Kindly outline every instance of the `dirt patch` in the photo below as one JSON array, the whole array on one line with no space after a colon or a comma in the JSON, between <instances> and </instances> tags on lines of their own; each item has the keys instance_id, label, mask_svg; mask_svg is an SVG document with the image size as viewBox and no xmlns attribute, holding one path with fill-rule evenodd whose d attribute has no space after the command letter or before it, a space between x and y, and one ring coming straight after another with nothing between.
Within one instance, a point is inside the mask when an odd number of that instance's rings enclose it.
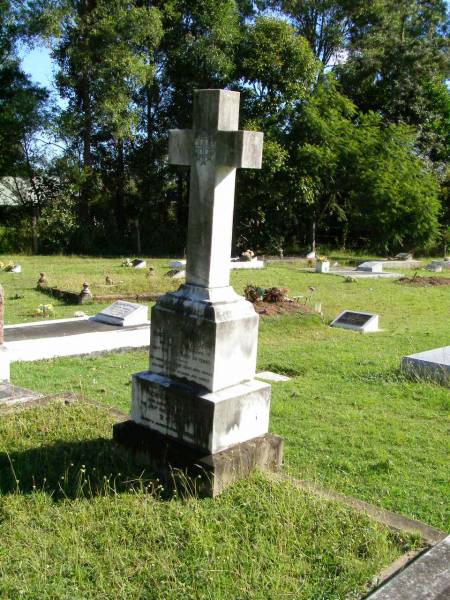
<instances>
[{"instance_id":1,"label":"dirt patch","mask_svg":"<svg viewBox=\"0 0 450 600\"><path fill-rule=\"evenodd\" d=\"M414 286L419 287L447 286L450 285L450 278L445 277L427 276L415 276L413 277L403 277L398 280L401 284Z\"/></svg>"},{"instance_id":2,"label":"dirt patch","mask_svg":"<svg viewBox=\"0 0 450 600\"><path fill-rule=\"evenodd\" d=\"M272 303L261 301L254 303L254 308L259 315L266 316L271 316L287 314L305 314L314 313L313 309L305 305L290 301L284 301L276 303Z\"/></svg>"}]
</instances>

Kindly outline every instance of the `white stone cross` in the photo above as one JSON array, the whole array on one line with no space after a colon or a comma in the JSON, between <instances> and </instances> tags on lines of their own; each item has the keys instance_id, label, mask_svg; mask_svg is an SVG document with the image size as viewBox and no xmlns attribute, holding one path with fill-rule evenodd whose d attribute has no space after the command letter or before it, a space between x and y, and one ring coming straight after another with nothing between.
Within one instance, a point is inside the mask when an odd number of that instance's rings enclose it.
<instances>
[{"instance_id":1,"label":"white stone cross","mask_svg":"<svg viewBox=\"0 0 450 600\"><path fill-rule=\"evenodd\" d=\"M187 284L208 288L228 287L229 281L236 168L261 168L263 141L263 134L259 132L238 130L240 93L222 90L196 90L194 93L193 130L171 130L169 137L169 164L191 166L186 278Z\"/></svg>"}]
</instances>

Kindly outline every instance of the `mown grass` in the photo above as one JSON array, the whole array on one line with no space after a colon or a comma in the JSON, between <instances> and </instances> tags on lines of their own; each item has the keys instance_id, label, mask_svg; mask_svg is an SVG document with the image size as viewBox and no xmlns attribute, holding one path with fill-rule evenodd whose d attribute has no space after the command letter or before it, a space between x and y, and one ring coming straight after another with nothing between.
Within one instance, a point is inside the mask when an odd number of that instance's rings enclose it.
<instances>
[{"instance_id":1,"label":"mown grass","mask_svg":"<svg viewBox=\"0 0 450 600\"><path fill-rule=\"evenodd\" d=\"M168 494L147 479L148 475L116 455L111 440L112 417L105 409L79 403L67 406L56 402L49 407L32 409L0 418L0 598L53 599L94 599L196 600L261 599L334 600L360 597L380 569L420 541L414 538L399 536L338 504L321 500L299 491L287 482L276 482L259 475L235 485L215 500Z\"/></svg>"},{"instance_id":2,"label":"mown grass","mask_svg":"<svg viewBox=\"0 0 450 600\"><path fill-rule=\"evenodd\" d=\"M405 378L399 371L401 356L449 344L450 287L410 288L392 280L361 280L356 283L344 283L343 278L298 272L298 264L275 264L262 271L242 271L232 273L232 284L240 293L248 282L267 287L276 285L288 288L291 295L302 295L310 305L321 303L324 316L287 316L261 319L258 367L292 375L291 382L273 385L271 429L286 438L286 470L295 476L314 480L326 486L419 519L446 530L450 529L448 494L448 421L450 402L449 389L425 382L418 382ZM64 359L31 364L14 364L12 370L14 382L47 392L80 391L88 397L128 411L130 400L130 374L148 367L148 354L144 351L100 357ZM344 309L357 309L379 313L382 332L365 335L327 327L331 319ZM67 269L77 270L80 259L65 259ZM58 306L56 316L63 316ZM29 259L22 258L24 268Z\"/></svg>"}]
</instances>

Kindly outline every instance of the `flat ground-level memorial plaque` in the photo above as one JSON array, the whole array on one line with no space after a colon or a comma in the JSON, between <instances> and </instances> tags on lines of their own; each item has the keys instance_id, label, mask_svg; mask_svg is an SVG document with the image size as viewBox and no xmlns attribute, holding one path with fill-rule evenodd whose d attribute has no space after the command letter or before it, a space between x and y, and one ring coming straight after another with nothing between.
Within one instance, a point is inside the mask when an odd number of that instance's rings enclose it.
<instances>
[{"instance_id":1,"label":"flat ground-level memorial plaque","mask_svg":"<svg viewBox=\"0 0 450 600\"><path fill-rule=\"evenodd\" d=\"M148 306L120 300L113 303L113 304L99 312L93 319L97 321L113 325L126 326L135 326L148 323Z\"/></svg>"},{"instance_id":2,"label":"flat ground-level memorial plaque","mask_svg":"<svg viewBox=\"0 0 450 600\"><path fill-rule=\"evenodd\" d=\"M341 313L331 324L332 327L336 327L362 332L374 332L378 331L379 322L379 318L378 314L347 310Z\"/></svg>"},{"instance_id":3,"label":"flat ground-level memorial plaque","mask_svg":"<svg viewBox=\"0 0 450 600\"><path fill-rule=\"evenodd\" d=\"M171 164L190 166L190 188L186 272L186 283L176 291L163 295L152 309L151 328L150 370L133 375L131 420L114 426L114 440L138 459L150 463L155 471L170 476L171 468L193 471L200 465L208 473L204 492L214 496L230 483L246 475L254 468L273 470L281 465L282 439L268 432L271 386L255 379L258 329L258 317L252 304L237 294L230 285L231 250L235 180L237 168L261 168L263 133L238 130L240 93L223 90L199 90L194 93L193 129L187 130L171 130L169 137L169 160Z\"/></svg>"}]
</instances>

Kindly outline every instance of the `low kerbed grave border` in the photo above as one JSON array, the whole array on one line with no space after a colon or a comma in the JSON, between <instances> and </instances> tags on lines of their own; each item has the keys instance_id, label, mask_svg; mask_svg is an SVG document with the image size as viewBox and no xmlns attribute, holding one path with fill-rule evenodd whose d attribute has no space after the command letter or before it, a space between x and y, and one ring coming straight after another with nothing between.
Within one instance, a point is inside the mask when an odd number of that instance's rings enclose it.
<instances>
[{"instance_id":1,"label":"low kerbed grave border","mask_svg":"<svg viewBox=\"0 0 450 600\"><path fill-rule=\"evenodd\" d=\"M314 495L324 499L340 503L376 521L393 531L420 535L423 542L422 547L407 552L385 568L372 579L370 591L364 593L360 600L368 598L388 581L393 579L422 555L444 540L448 534L423 522L415 520L358 499L324 488L313 482L305 480L299 480L283 473L273 473L267 472L266 476L275 480L282 480L287 481L300 490ZM106 411L112 416L117 423L125 422L130 417L124 412L91 400L80 394L67 392L30 399L29 401L17 405L0 407L0 417L16 412L44 406L56 401L69 406L75 402L81 402Z\"/></svg>"},{"instance_id":2,"label":"low kerbed grave border","mask_svg":"<svg viewBox=\"0 0 450 600\"><path fill-rule=\"evenodd\" d=\"M149 301L157 301L162 294L160 293L130 293L99 295L93 294L91 298L86 299L80 292L75 292L68 290L64 290L54 287L38 287L37 289L43 293L52 297L63 300L64 303L77 305L84 304L88 304L98 302L114 302L118 300Z\"/></svg>"}]
</instances>

